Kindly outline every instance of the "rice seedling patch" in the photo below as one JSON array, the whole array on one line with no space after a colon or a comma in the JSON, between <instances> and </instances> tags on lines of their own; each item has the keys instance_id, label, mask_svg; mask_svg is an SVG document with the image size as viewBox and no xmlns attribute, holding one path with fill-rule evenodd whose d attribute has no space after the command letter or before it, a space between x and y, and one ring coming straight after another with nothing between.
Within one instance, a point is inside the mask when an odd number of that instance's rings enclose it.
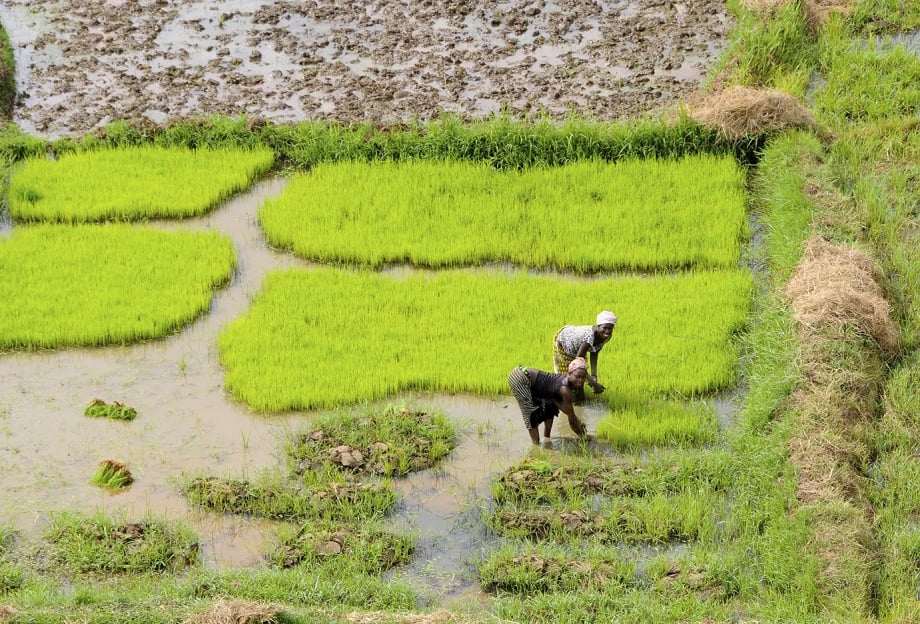
<instances>
[{"instance_id":1,"label":"rice seedling patch","mask_svg":"<svg viewBox=\"0 0 920 624\"><path fill-rule=\"evenodd\" d=\"M120 344L161 337L188 323L209 309L214 289L228 282L237 261L230 239L216 232L160 231L150 228L112 225L61 226L38 225L14 229L10 237L0 242L0 349L33 349Z\"/></svg>"},{"instance_id":2,"label":"rice seedling patch","mask_svg":"<svg viewBox=\"0 0 920 624\"><path fill-rule=\"evenodd\" d=\"M414 550L414 540L408 536L395 534L371 525L347 525L319 522L293 527L282 527L279 531L279 546L268 558L273 564L285 568L302 565L313 566L332 566L334 570L377 575L408 561Z\"/></svg>"},{"instance_id":3,"label":"rice seedling patch","mask_svg":"<svg viewBox=\"0 0 920 624\"><path fill-rule=\"evenodd\" d=\"M299 434L286 445L285 452L294 473L301 474L305 471L331 465L347 472L389 476L401 476L433 467L451 452L456 444L456 427L442 414L432 414L389 405L378 411L347 414L330 414L315 421L311 431Z\"/></svg>"},{"instance_id":4,"label":"rice seedling patch","mask_svg":"<svg viewBox=\"0 0 920 624\"><path fill-rule=\"evenodd\" d=\"M100 462L96 472L90 482L105 489L116 490L126 488L135 481L127 465L115 460L107 459Z\"/></svg>"},{"instance_id":5,"label":"rice seedling patch","mask_svg":"<svg viewBox=\"0 0 920 624\"><path fill-rule=\"evenodd\" d=\"M560 326L576 319L594 319L599 302L608 302L621 319L602 357L602 378L611 401L667 393L695 396L731 386L736 381L739 354L731 336L744 323L751 296L751 276L741 271L704 271L672 276L613 278L580 281L519 273L511 275L465 271L414 272L404 276L323 268L281 271L269 274L248 313L226 326L218 341L228 391L254 408L266 412L320 408L388 397L403 391L424 390L495 395L507 392L507 372L519 364L551 370L552 337ZM342 371L361 371L342 383ZM317 357L336 365L316 366Z\"/></svg>"},{"instance_id":6,"label":"rice seedling patch","mask_svg":"<svg viewBox=\"0 0 920 624\"><path fill-rule=\"evenodd\" d=\"M135 409L129 406L124 405L116 401L107 404L103 399L95 398L90 403L84 410L84 415L91 417L95 417L106 418L114 420L125 420L129 421L133 420L137 417L137 413Z\"/></svg>"},{"instance_id":7,"label":"rice seedling patch","mask_svg":"<svg viewBox=\"0 0 920 624\"><path fill-rule=\"evenodd\" d=\"M80 572L123 573L162 571L173 571L197 564L200 549L197 537L182 523L150 518L135 522L128 522L108 517L100 513L90 516L81 513L68 511L55 514L46 535L50 549L49 554L54 561Z\"/></svg>"},{"instance_id":8,"label":"rice seedling patch","mask_svg":"<svg viewBox=\"0 0 920 624\"><path fill-rule=\"evenodd\" d=\"M512 465L494 477L492 484L492 492L495 503L501 506L518 505L534 506L547 504L556 506L574 501L594 500L598 497L667 495L693 489L724 493L730 488L731 474L729 457L725 451L660 451L643 461L637 456L603 457L553 454L544 458L528 457Z\"/></svg>"},{"instance_id":9,"label":"rice seedling patch","mask_svg":"<svg viewBox=\"0 0 920 624\"><path fill-rule=\"evenodd\" d=\"M190 503L218 512L251 515L280 520L302 520L320 518L340 520L364 520L384 516L396 502L396 493L389 482L361 482L332 473L308 472L298 480L264 477L258 481L207 476L188 479L182 486L183 493Z\"/></svg>"},{"instance_id":10,"label":"rice seedling patch","mask_svg":"<svg viewBox=\"0 0 920 624\"><path fill-rule=\"evenodd\" d=\"M487 518L488 525L500 535L522 539L550 540L563 543L590 539L594 543L611 545L619 543L665 543L676 540L691 541L714 535L716 521L713 512L723 506L722 497L702 490L669 496L660 495L643 498L616 497L606 501L586 500L580 508L568 505L560 509L536 508L505 508L497 510Z\"/></svg>"},{"instance_id":11,"label":"rice seedling patch","mask_svg":"<svg viewBox=\"0 0 920 624\"><path fill-rule=\"evenodd\" d=\"M596 434L598 438L608 440L615 448L626 450L654 446L682 446L701 445L714 442L718 436L718 427L715 411L712 405L701 402L650 401L644 404L636 403L612 408L608 415L598 422Z\"/></svg>"},{"instance_id":12,"label":"rice seedling patch","mask_svg":"<svg viewBox=\"0 0 920 624\"><path fill-rule=\"evenodd\" d=\"M424 267L453 267L505 261L526 267L552 267L582 272L621 269L670 269L684 267L730 268L736 266L745 229L743 177L735 160L725 156L697 155L677 160L661 159L626 160L613 163L581 161L561 167L500 171L481 163L423 161L321 164L292 180L281 196L267 201L258 215L269 242L311 260L376 267L405 262Z\"/></svg>"},{"instance_id":13,"label":"rice seedling patch","mask_svg":"<svg viewBox=\"0 0 920 624\"><path fill-rule=\"evenodd\" d=\"M32 157L14 169L9 185L9 211L14 220L31 222L87 223L107 220L130 221L160 218L184 218L204 214L235 193L247 188L274 165L273 151L266 149L192 149L145 146L67 153L58 158Z\"/></svg>"},{"instance_id":14,"label":"rice seedling patch","mask_svg":"<svg viewBox=\"0 0 920 624\"><path fill-rule=\"evenodd\" d=\"M540 593L601 591L616 588L624 589L635 584L636 572L634 563L627 561L608 550L570 551L548 544L538 544L519 549L514 546L506 546L493 553L478 565L477 571L483 590L491 592L507 592L524 595Z\"/></svg>"}]
</instances>

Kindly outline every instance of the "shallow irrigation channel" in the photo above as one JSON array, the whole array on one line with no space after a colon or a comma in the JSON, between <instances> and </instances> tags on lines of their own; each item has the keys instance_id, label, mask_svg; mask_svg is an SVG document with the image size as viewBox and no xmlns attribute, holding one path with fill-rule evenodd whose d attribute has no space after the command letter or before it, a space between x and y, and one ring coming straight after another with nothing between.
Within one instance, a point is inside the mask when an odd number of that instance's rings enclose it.
<instances>
[{"instance_id":1,"label":"shallow irrigation channel","mask_svg":"<svg viewBox=\"0 0 920 624\"><path fill-rule=\"evenodd\" d=\"M255 216L262 201L281 192L286 182L278 177L262 182L204 218L183 222L162 222L161 228L214 228L230 236L237 250L239 266L230 285L217 291L209 313L174 335L142 344L91 349L6 353L0 356L0 486L4 502L0 522L22 531L26 537L38 538L54 511L123 513L129 521L148 515L188 521L201 538L203 562L210 568L239 568L261 565L275 523L258 518L205 511L190 505L179 492L178 477L201 473L247 478L280 465L284 440L312 417L307 413L263 416L234 401L223 390L223 372L218 362L217 335L225 324L245 312L268 270L307 265L302 260L267 247ZM531 445L511 397L492 399L463 395L413 394L392 399L427 410L437 410L461 425L458 446L440 466L395 481L402 501L390 522L417 535L414 561L400 572L418 578L441 596L465 592L473 587L471 560L490 544L479 514L489 498L490 478L530 453ZM89 483L103 459L126 463L136 481L128 488L112 493ZM133 422L86 417L83 410L95 400L131 406L138 414ZM552 445L561 453L577 447L574 436L562 418L555 428ZM579 408L591 431L606 412L601 403ZM592 443L588 452L605 452L605 447Z\"/></svg>"}]
</instances>

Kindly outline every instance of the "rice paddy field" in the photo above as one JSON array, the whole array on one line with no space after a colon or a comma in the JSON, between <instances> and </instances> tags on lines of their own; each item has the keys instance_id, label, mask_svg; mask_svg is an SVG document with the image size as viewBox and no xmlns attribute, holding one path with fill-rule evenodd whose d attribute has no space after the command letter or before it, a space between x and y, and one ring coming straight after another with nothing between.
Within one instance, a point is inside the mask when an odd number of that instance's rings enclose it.
<instances>
[{"instance_id":1,"label":"rice paddy field","mask_svg":"<svg viewBox=\"0 0 920 624\"><path fill-rule=\"evenodd\" d=\"M282 123L227 117L180 120L157 127L124 119L84 136L45 141L10 125L0 135L5 171L0 246L0 622L307 622L706 622L917 622L920 573L915 484L918 405L916 216L919 109L910 77L920 68L917 8L864 0L839 8L811 2L730 4L736 23L708 88L726 108L717 117L696 101L672 115L611 121L459 120L386 126ZM590 324L603 308L620 317L598 361L598 379L608 388L576 405L590 435L579 439L562 418L544 443L532 445L505 380L515 365L552 369L552 337L562 324ZM729 85L792 98L766 115L762 99L740 118Z\"/></svg>"}]
</instances>

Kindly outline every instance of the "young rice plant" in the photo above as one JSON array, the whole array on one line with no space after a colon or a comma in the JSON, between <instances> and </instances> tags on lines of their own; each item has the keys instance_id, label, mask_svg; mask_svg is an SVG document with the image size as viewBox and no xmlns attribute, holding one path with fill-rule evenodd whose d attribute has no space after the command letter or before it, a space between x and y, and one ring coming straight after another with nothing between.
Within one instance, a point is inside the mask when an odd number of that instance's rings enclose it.
<instances>
[{"instance_id":1,"label":"young rice plant","mask_svg":"<svg viewBox=\"0 0 920 624\"><path fill-rule=\"evenodd\" d=\"M233 194L247 188L274 165L274 155L269 149L187 149L147 146L68 153L57 159L33 156L13 171L9 187L9 211L15 220L76 223L109 220L141 220L157 218L184 218L203 214Z\"/></svg>"},{"instance_id":2,"label":"young rice plant","mask_svg":"<svg viewBox=\"0 0 920 624\"><path fill-rule=\"evenodd\" d=\"M237 262L231 240L217 232L161 231L150 228L110 225L63 226L41 225L15 228L9 238L0 242L0 347L32 349L119 344L164 336L193 320L208 309L215 288L227 282Z\"/></svg>"},{"instance_id":3,"label":"young rice plant","mask_svg":"<svg viewBox=\"0 0 920 624\"><path fill-rule=\"evenodd\" d=\"M580 280L528 275L455 271L395 275L325 269L298 269L270 273L248 313L227 326L218 340L228 390L252 407L270 412L328 407L391 396L409 389L498 395L507 392L507 372L520 364L551 371L552 335L564 324L589 324L601 307L615 310L620 318L612 339L601 355L600 376L611 397L677 392L690 396L724 388L735 382L738 354L730 336L744 321L751 294L751 276L741 271L713 271L647 278Z\"/></svg>"},{"instance_id":4,"label":"young rice plant","mask_svg":"<svg viewBox=\"0 0 920 624\"><path fill-rule=\"evenodd\" d=\"M501 172L484 163L437 162L427 161L323 164L293 179L280 197L267 201L258 216L270 243L312 260L377 267L400 262L429 267L452 267L503 261L530 267L556 267L582 272L618 269L654 269L696 266L728 268L736 265L745 226L743 177L733 158L699 155L676 160L583 161L556 168L541 167Z\"/></svg>"}]
</instances>

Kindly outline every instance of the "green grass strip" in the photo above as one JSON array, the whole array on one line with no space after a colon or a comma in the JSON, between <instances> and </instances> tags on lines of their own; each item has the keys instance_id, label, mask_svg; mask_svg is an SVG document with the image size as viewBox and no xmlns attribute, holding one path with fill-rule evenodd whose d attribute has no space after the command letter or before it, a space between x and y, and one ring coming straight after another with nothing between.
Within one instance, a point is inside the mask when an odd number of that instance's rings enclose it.
<instances>
[{"instance_id":1,"label":"green grass strip","mask_svg":"<svg viewBox=\"0 0 920 624\"><path fill-rule=\"evenodd\" d=\"M247 188L274 165L274 156L269 149L248 150L234 149L198 150L152 147L138 147L66 154L55 160L44 157L30 158L12 173L9 191L9 210L14 219L25 221L48 221L74 223L107 220L139 220L155 218L180 218L201 215L237 192Z\"/></svg>"},{"instance_id":2,"label":"green grass strip","mask_svg":"<svg viewBox=\"0 0 920 624\"><path fill-rule=\"evenodd\" d=\"M506 392L509 369L520 364L551 370L551 344L554 333L562 324L593 319L598 308L614 309L620 318L613 337L600 356L600 376L612 399L624 395L677 392L689 395L725 388L735 382L739 355L730 336L744 321L751 294L751 276L741 271L698 272L665 277L582 280L554 277L463 271L396 275L323 269L300 269L270 273L249 311L226 328L218 340L228 390L254 408L268 412L326 407L385 397L407 390L429 390L494 395Z\"/></svg>"},{"instance_id":3,"label":"green grass strip","mask_svg":"<svg viewBox=\"0 0 920 624\"><path fill-rule=\"evenodd\" d=\"M235 253L230 240L217 232L161 231L124 225L48 226L17 227L8 239L0 241L0 348L22 348L31 349L118 344L164 336L196 318L209 308L214 288L228 281L236 264Z\"/></svg>"},{"instance_id":4,"label":"green grass strip","mask_svg":"<svg viewBox=\"0 0 920 624\"><path fill-rule=\"evenodd\" d=\"M583 272L621 268L648 269L695 266L735 267L745 226L743 178L733 158L699 155L677 160L631 160L614 163L587 161L556 168L533 168L522 171L499 171L485 163L429 162L328 163L295 178L280 197L267 201L259 214L269 242L312 260L354 263L375 267L400 262L429 267L472 265L497 261L535 267L556 267Z\"/></svg>"}]
</instances>

